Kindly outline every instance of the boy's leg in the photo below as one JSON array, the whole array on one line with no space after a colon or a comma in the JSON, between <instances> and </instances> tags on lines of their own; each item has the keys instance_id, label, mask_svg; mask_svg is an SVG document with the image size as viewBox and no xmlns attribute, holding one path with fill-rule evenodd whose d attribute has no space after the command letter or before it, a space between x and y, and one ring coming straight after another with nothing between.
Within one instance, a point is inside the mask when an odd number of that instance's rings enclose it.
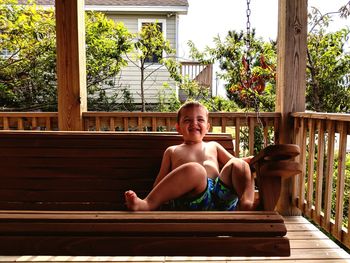
<instances>
[{"instance_id":1,"label":"boy's leg","mask_svg":"<svg viewBox=\"0 0 350 263\"><path fill-rule=\"evenodd\" d=\"M206 189L207 185L207 176L206 171L203 166L197 163L187 163L175 169L162 179L152 190L145 199L139 199L133 191L129 191L125 192L126 204L129 210L154 210L161 206L164 203L170 200L172 200L187 194L195 196L201 193Z\"/></svg>"},{"instance_id":2,"label":"boy's leg","mask_svg":"<svg viewBox=\"0 0 350 263\"><path fill-rule=\"evenodd\" d=\"M240 159L236 158L233 158L223 167L219 177L222 182L226 185L231 188L232 187L236 192L238 196L239 200L239 210L253 210L254 200L254 179L251 173L250 168L248 163Z\"/></svg>"}]
</instances>

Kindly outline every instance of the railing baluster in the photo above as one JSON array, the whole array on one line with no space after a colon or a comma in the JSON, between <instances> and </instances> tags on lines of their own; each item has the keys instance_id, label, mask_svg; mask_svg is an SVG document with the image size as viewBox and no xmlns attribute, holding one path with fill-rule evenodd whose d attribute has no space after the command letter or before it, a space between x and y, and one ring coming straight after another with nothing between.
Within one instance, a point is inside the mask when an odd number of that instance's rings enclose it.
<instances>
[{"instance_id":1,"label":"railing baluster","mask_svg":"<svg viewBox=\"0 0 350 263\"><path fill-rule=\"evenodd\" d=\"M325 176L326 180L325 193L325 206L324 217L323 226L329 233L331 225L330 222L331 216L332 194L332 188L333 172L334 152L335 132L334 125L333 121L329 120L327 122L327 132L328 136L327 151L327 156L326 171Z\"/></svg>"},{"instance_id":2,"label":"railing baluster","mask_svg":"<svg viewBox=\"0 0 350 263\"><path fill-rule=\"evenodd\" d=\"M292 199L292 204L298 206L298 203L296 203L296 199L297 201L299 197L299 188L300 174L299 176L295 176L293 179ZM295 118L294 121L294 135L293 142L298 145L300 146L301 144L300 125L300 118ZM300 155L295 158L300 164Z\"/></svg>"},{"instance_id":3,"label":"railing baluster","mask_svg":"<svg viewBox=\"0 0 350 263\"><path fill-rule=\"evenodd\" d=\"M143 119L140 115L138 118L138 131L143 131Z\"/></svg>"},{"instance_id":4,"label":"railing baluster","mask_svg":"<svg viewBox=\"0 0 350 263\"><path fill-rule=\"evenodd\" d=\"M32 117L32 130L36 130L37 128L37 118L36 117Z\"/></svg>"},{"instance_id":5,"label":"railing baluster","mask_svg":"<svg viewBox=\"0 0 350 263\"><path fill-rule=\"evenodd\" d=\"M115 119L112 115L109 119L109 130L111 131L115 131Z\"/></svg>"},{"instance_id":6,"label":"railing baluster","mask_svg":"<svg viewBox=\"0 0 350 263\"><path fill-rule=\"evenodd\" d=\"M311 212L313 201L313 188L314 190L313 183L314 168L315 150L315 129L314 122L313 118L308 120L309 138L309 145L308 166L309 167L308 171L307 200L307 205L306 210L308 214L309 217L311 217Z\"/></svg>"},{"instance_id":7,"label":"railing baluster","mask_svg":"<svg viewBox=\"0 0 350 263\"><path fill-rule=\"evenodd\" d=\"M124 118L123 116L123 130L125 131L129 131L129 119L126 115Z\"/></svg>"},{"instance_id":8,"label":"railing baluster","mask_svg":"<svg viewBox=\"0 0 350 263\"><path fill-rule=\"evenodd\" d=\"M221 131L222 133L226 133L226 125L227 121L225 117L222 117L221 120Z\"/></svg>"},{"instance_id":9,"label":"railing baluster","mask_svg":"<svg viewBox=\"0 0 350 263\"><path fill-rule=\"evenodd\" d=\"M305 120L301 118L300 133L300 145L301 149L303 149L300 154L300 161L302 165L303 169L301 174L299 176L299 201L298 205L301 210L305 211L304 203L305 195L305 187L306 161L306 142L307 132L307 128L305 124Z\"/></svg>"},{"instance_id":10,"label":"railing baluster","mask_svg":"<svg viewBox=\"0 0 350 263\"><path fill-rule=\"evenodd\" d=\"M130 117L129 120L129 127L130 131L133 131L138 130L138 118L136 117Z\"/></svg>"},{"instance_id":11,"label":"railing baluster","mask_svg":"<svg viewBox=\"0 0 350 263\"><path fill-rule=\"evenodd\" d=\"M280 131L280 118L276 118L278 117L274 118L274 138L275 144L278 144L279 143L280 133L279 135Z\"/></svg>"},{"instance_id":12,"label":"railing baluster","mask_svg":"<svg viewBox=\"0 0 350 263\"><path fill-rule=\"evenodd\" d=\"M345 170L346 156L347 134L347 126L345 122L341 122L339 126L340 138L339 144L338 161L338 170L336 194L336 203L335 222L335 226L333 235L341 241L342 233L343 211L344 188L345 186Z\"/></svg>"},{"instance_id":13,"label":"railing baluster","mask_svg":"<svg viewBox=\"0 0 350 263\"><path fill-rule=\"evenodd\" d=\"M316 176L317 174L316 183L315 204L315 216L312 218L319 224L321 224L321 213L322 195L323 191L322 190L323 175L324 165L325 143L325 134L324 121L322 120L317 120L318 139L317 148L318 150L317 155L317 159Z\"/></svg>"},{"instance_id":14,"label":"railing baluster","mask_svg":"<svg viewBox=\"0 0 350 263\"><path fill-rule=\"evenodd\" d=\"M166 129L168 132L171 131L171 118L167 117L166 120Z\"/></svg>"},{"instance_id":15,"label":"railing baluster","mask_svg":"<svg viewBox=\"0 0 350 263\"><path fill-rule=\"evenodd\" d=\"M254 135L255 123L255 119L251 117L249 119L249 139L248 137L249 141L249 153L250 155L254 155L254 144L255 140Z\"/></svg>"},{"instance_id":16,"label":"railing baluster","mask_svg":"<svg viewBox=\"0 0 350 263\"><path fill-rule=\"evenodd\" d=\"M235 153L236 157L239 157L240 155L240 119L238 116L235 121Z\"/></svg>"},{"instance_id":17,"label":"railing baluster","mask_svg":"<svg viewBox=\"0 0 350 263\"><path fill-rule=\"evenodd\" d=\"M17 129L20 130L24 130L23 121L24 120L20 117L18 117L17 120Z\"/></svg>"},{"instance_id":18,"label":"railing baluster","mask_svg":"<svg viewBox=\"0 0 350 263\"><path fill-rule=\"evenodd\" d=\"M46 117L45 120L45 130L49 130L48 131L52 130L51 125L51 118L50 117Z\"/></svg>"},{"instance_id":19,"label":"railing baluster","mask_svg":"<svg viewBox=\"0 0 350 263\"><path fill-rule=\"evenodd\" d=\"M212 132L213 130L213 119L212 117L209 117L209 123L211 123L212 125L210 125L209 132Z\"/></svg>"},{"instance_id":20,"label":"railing baluster","mask_svg":"<svg viewBox=\"0 0 350 263\"><path fill-rule=\"evenodd\" d=\"M157 131L157 118L156 117L152 117L152 131Z\"/></svg>"},{"instance_id":21,"label":"railing baluster","mask_svg":"<svg viewBox=\"0 0 350 263\"><path fill-rule=\"evenodd\" d=\"M269 142L268 137L268 133L269 125L268 120L267 118L263 118L263 135L264 147L267 147L269 143L268 140Z\"/></svg>"},{"instance_id":22,"label":"railing baluster","mask_svg":"<svg viewBox=\"0 0 350 263\"><path fill-rule=\"evenodd\" d=\"M100 131L101 129L101 124L100 117L96 116L95 119L95 129L96 131Z\"/></svg>"}]
</instances>

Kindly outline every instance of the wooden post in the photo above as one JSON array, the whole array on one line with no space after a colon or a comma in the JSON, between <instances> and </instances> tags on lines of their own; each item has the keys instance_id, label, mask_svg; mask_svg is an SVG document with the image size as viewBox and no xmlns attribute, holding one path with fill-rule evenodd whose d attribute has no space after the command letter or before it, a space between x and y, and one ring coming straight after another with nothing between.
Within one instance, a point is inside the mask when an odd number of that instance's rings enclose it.
<instances>
[{"instance_id":1,"label":"wooden post","mask_svg":"<svg viewBox=\"0 0 350 263\"><path fill-rule=\"evenodd\" d=\"M55 0L56 24L57 46L57 68L58 90L58 114L59 130L83 130L82 112L87 110L86 81L85 43L84 12L84 1L76 0Z\"/></svg>"},{"instance_id":2,"label":"wooden post","mask_svg":"<svg viewBox=\"0 0 350 263\"><path fill-rule=\"evenodd\" d=\"M279 0L278 29L278 41L277 48L278 52L277 69L277 94L276 111L281 112L280 143L292 143L294 134L290 132L293 128L292 118L288 115L292 112L305 111L306 62L307 36L307 0ZM283 215L297 215L301 212L295 207L295 200L292 200L293 186L293 178L283 179L282 185L280 201L277 206L277 210Z\"/></svg>"}]
</instances>

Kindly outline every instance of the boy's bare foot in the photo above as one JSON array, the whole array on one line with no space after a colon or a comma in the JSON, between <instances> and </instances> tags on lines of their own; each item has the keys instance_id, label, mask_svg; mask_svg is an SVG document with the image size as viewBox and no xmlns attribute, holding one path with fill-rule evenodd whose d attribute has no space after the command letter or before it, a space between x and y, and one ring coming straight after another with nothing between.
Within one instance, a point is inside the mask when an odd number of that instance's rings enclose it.
<instances>
[{"instance_id":1,"label":"boy's bare foot","mask_svg":"<svg viewBox=\"0 0 350 263\"><path fill-rule=\"evenodd\" d=\"M135 192L131 190L125 192L125 199L128 210L135 211L147 211L151 210L149 207L148 203L144 200L139 198Z\"/></svg>"}]
</instances>

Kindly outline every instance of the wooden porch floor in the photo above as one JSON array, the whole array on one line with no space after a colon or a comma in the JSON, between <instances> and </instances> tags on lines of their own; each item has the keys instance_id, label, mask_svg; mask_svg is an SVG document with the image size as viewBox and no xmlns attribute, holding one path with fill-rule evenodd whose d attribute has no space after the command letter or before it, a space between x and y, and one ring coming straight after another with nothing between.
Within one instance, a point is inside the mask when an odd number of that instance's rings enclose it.
<instances>
[{"instance_id":1,"label":"wooden porch floor","mask_svg":"<svg viewBox=\"0 0 350 263\"><path fill-rule=\"evenodd\" d=\"M88 257L56 256L0 256L0 262L116 262L120 263L125 262L154 262L158 263L162 262L182 263L187 262L198 263L209 262L222 263L230 262L234 263L245 262L318 262L350 262L350 255L331 240L303 217L285 217L285 220L288 232L287 236L289 237L291 246L291 256L286 258L272 257ZM1 255L1 247L0 252Z\"/></svg>"}]
</instances>

